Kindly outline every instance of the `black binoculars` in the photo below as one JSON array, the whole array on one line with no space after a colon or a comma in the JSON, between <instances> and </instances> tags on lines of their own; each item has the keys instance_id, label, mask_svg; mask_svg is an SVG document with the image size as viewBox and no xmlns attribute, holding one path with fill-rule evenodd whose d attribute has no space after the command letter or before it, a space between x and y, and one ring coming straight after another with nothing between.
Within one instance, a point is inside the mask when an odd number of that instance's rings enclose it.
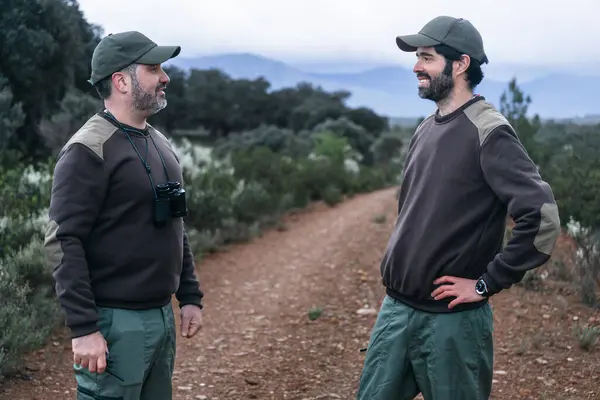
<instances>
[{"instance_id":1,"label":"black binoculars","mask_svg":"<svg viewBox=\"0 0 600 400\"><path fill-rule=\"evenodd\" d=\"M169 218L185 217L187 215L186 196L185 190L181 186L180 182L172 181L165 184L160 184L156 186L156 195L154 213L154 225L160 228L164 226Z\"/></svg>"}]
</instances>

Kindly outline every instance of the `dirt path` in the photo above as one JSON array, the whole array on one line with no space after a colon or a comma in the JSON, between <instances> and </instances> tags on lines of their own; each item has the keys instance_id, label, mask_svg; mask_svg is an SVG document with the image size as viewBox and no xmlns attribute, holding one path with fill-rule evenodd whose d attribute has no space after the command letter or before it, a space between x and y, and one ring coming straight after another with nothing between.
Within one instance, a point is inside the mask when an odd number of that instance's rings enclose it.
<instances>
[{"instance_id":1,"label":"dirt path","mask_svg":"<svg viewBox=\"0 0 600 400\"><path fill-rule=\"evenodd\" d=\"M213 400L270 399L284 400L353 399L363 359L359 349L365 346L383 294L378 267L393 221L396 207L392 189L354 198L332 209L321 205L286 220L287 230L269 232L250 243L234 246L227 251L213 255L199 264L199 274L206 296L205 327L197 337L190 340L180 339L174 384L176 400L209 399ZM580 321L600 322L600 315L585 307L571 306L553 294L544 295L515 288L494 298L497 379L493 399L600 399L597 380L600 375L599 352L585 352L579 349L570 329L575 317ZM69 340L55 338L48 348L31 355L28 365L28 380L14 380L0 387L0 400L74 399L74 380L70 371L71 354Z\"/></svg>"}]
</instances>

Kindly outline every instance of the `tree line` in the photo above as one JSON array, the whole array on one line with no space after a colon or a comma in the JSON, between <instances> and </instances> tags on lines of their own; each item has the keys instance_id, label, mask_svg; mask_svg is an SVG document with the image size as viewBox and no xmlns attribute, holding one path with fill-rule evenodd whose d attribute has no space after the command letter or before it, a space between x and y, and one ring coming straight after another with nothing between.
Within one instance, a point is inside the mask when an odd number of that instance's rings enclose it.
<instances>
[{"instance_id":1,"label":"tree line","mask_svg":"<svg viewBox=\"0 0 600 400\"><path fill-rule=\"evenodd\" d=\"M38 160L49 155L94 112L100 109L101 104L95 90L88 82L92 52L103 35L103 29L85 19L76 0L54 0L38 1L6 0L0 12L0 105L2 111L0 149L17 151L28 160ZM389 129L387 118L379 115L369 108L349 108L345 103L351 94L345 90L330 93L306 83L278 90L271 90L270 83L263 78L234 80L220 70L192 70L188 72L174 66L165 69L171 80L168 89L169 106L149 121L169 133L187 132L203 128L211 138L227 137L231 132L242 132L266 125L298 131L312 128L325 120L345 117L366 129L370 134L377 135Z\"/></svg>"}]
</instances>

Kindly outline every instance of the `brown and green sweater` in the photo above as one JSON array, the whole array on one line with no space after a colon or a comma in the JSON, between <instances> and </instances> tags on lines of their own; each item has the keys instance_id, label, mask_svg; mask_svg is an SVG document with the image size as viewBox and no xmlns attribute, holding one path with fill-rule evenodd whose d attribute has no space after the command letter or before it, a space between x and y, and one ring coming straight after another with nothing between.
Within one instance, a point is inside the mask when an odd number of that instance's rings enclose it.
<instances>
[{"instance_id":1,"label":"brown and green sweater","mask_svg":"<svg viewBox=\"0 0 600 400\"><path fill-rule=\"evenodd\" d=\"M195 275L194 262L183 223L182 218L170 219L165 227L158 229L153 224L154 193L147 172L125 133L101 112L90 118L73 136L60 152L55 168L45 245L55 281L57 295L73 337L83 336L97 331L97 306L104 306L131 309L146 309L167 305L174 293L180 305L195 304L200 306L203 295ZM167 182L162 162L151 139L155 142L165 162L170 180L182 181L182 167L168 140L151 125L145 130L129 135L151 169L154 185Z\"/></svg>"},{"instance_id":2,"label":"brown and green sweater","mask_svg":"<svg viewBox=\"0 0 600 400\"><path fill-rule=\"evenodd\" d=\"M560 232L559 214L551 188L541 177L508 121L481 96L476 96L454 112L444 116L433 114L421 123L410 142L399 197L397 221L381 264L381 274L388 295L421 310L432 312L458 311L480 306L484 302L461 304L449 311L447 303L453 299L436 300L431 297L435 279L445 275L474 279L483 278L493 295L521 280L526 272L547 262ZM512 236L503 249L503 243L508 214L515 220Z\"/></svg>"}]
</instances>

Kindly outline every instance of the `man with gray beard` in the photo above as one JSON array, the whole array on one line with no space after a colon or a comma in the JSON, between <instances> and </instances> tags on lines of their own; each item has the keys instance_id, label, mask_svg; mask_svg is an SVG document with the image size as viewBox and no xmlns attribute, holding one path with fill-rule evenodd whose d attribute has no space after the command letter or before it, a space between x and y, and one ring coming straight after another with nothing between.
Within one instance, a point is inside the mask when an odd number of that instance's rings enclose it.
<instances>
[{"instance_id":1,"label":"man with gray beard","mask_svg":"<svg viewBox=\"0 0 600 400\"><path fill-rule=\"evenodd\" d=\"M147 118L166 107L166 89L169 79L160 64L180 54L180 46L159 46L139 32L123 32L105 37L97 46L92 57L90 81L104 101L104 109L91 117L68 141L59 154L55 168L45 245L55 281L57 295L71 333L74 366L78 399L166 400L172 398L172 377L175 359L176 331L171 300L174 294L178 301L181 315L181 335L190 338L202 327L202 294L195 272L194 260L182 220L187 213L180 161L168 140L147 122Z\"/></svg>"},{"instance_id":2,"label":"man with gray beard","mask_svg":"<svg viewBox=\"0 0 600 400\"><path fill-rule=\"evenodd\" d=\"M481 35L468 20L441 15L430 21L416 34L396 37L396 43L401 50L416 53L417 59L413 70L417 76L419 97L436 102L437 110L419 125L410 142L398 202L398 216L381 263L381 273L386 295L371 334L357 395L358 400L396 400L413 399L421 392L425 400L486 400L492 392L493 356L493 318L489 298L519 282L527 271L539 267L548 261L560 231L559 214L551 188L542 178L507 119L481 96L473 94L474 89L483 79L481 65L488 62ZM511 239L503 246L507 214L515 221Z\"/></svg>"}]
</instances>

